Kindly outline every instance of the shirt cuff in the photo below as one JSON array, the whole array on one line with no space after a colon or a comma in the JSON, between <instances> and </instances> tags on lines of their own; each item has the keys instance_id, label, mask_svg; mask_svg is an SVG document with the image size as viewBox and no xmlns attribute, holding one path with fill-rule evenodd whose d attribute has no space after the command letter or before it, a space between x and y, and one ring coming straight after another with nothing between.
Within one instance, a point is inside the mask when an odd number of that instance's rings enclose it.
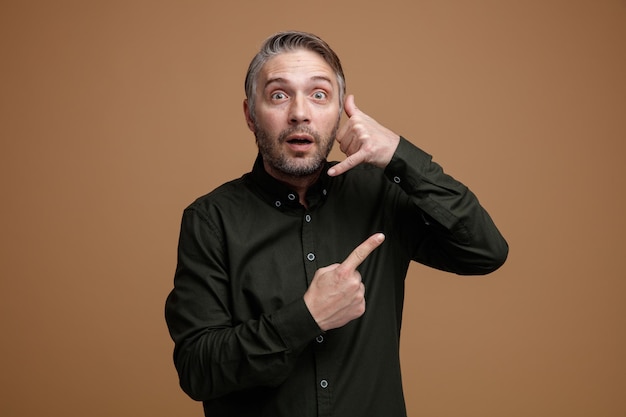
<instances>
[{"instance_id":1,"label":"shirt cuff","mask_svg":"<svg viewBox=\"0 0 626 417\"><path fill-rule=\"evenodd\" d=\"M386 177L391 181L397 184L406 191L414 189L423 179L424 175L427 171L432 159L431 155L425 152L401 136L398 146L391 160L384 171Z\"/></svg>"},{"instance_id":2,"label":"shirt cuff","mask_svg":"<svg viewBox=\"0 0 626 417\"><path fill-rule=\"evenodd\" d=\"M322 332L306 306L303 298L301 298L285 306L271 315L276 329L289 349L295 350L299 350L309 343Z\"/></svg>"}]
</instances>

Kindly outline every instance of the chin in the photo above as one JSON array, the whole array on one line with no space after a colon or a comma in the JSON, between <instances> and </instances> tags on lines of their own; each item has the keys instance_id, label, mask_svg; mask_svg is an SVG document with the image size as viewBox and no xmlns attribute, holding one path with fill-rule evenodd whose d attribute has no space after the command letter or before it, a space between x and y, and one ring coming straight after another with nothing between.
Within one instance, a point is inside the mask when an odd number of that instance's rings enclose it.
<instances>
[{"instance_id":1,"label":"chin","mask_svg":"<svg viewBox=\"0 0 626 417\"><path fill-rule=\"evenodd\" d=\"M294 176L299 177L303 177L314 174L320 170L324 162L317 159L312 158L308 158L305 160L300 159L295 161L293 157L289 160L283 161L279 168L283 173Z\"/></svg>"}]
</instances>

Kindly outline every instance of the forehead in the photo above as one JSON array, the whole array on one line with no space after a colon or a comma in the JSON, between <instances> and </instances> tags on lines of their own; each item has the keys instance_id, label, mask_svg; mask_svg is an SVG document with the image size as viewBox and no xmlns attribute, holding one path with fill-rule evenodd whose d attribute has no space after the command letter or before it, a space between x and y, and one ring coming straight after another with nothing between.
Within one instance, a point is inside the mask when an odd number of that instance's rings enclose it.
<instances>
[{"instance_id":1,"label":"forehead","mask_svg":"<svg viewBox=\"0 0 626 417\"><path fill-rule=\"evenodd\" d=\"M304 81L314 79L326 78L334 85L336 85L336 77L333 70L320 55L312 51L302 49L294 51L282 53L271 58L265 63L259 75L260 86L262 87L268 82L275 80L279 80L287 82Z\"/></svg>"}]
</instances>

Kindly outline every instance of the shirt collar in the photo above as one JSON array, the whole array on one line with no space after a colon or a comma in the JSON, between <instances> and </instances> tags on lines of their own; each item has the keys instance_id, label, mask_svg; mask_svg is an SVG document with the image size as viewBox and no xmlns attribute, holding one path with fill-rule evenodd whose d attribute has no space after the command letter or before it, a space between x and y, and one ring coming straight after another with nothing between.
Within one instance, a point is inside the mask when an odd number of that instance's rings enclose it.
<instances>
[{"instance_id":1,"label":"shirt collar","mask_svg":"<svg viewBox=\"0 0 626 417\"><path fill-rule=\"evenodd\" d=\"M258 192L263 199L276 208L282 211L293 209L301 209L297 193L292 189L283 183L273 177L265 171L262 156L258 154L252 170L247 176L248 182L254 191ZM325 201L329 193L332 180L328 175L327 172L331 165L329 162L325 161L324 166L318 180L311 186L307 192L307 199L310 210L321 204Z\"/></svg>"}]
</instances>

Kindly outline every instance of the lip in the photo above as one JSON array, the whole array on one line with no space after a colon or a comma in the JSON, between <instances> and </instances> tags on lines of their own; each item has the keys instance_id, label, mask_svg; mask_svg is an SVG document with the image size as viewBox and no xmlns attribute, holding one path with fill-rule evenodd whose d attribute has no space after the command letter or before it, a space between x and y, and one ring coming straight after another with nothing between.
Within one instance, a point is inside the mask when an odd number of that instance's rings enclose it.
<instances>
[{"instance_id":1,"label":"lip","mask_svg":"<svg viewBox=\"0 0 626 417\"><path fill-rule=\"evenodd\" d=\"M285 140L285 144L291 149L296 152L303 152L308 150L314 146L315 142L314 138L310 135L303 133L295 133L288 136Z\"/></svg>"}]
</instances>

